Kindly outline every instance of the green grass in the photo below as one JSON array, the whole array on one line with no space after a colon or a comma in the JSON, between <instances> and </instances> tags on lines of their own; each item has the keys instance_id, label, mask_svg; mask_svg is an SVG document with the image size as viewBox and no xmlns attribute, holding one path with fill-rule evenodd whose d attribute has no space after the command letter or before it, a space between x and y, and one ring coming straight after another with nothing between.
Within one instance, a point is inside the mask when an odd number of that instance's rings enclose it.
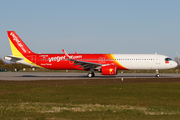
<instances>
[{"instance_id":1,"label":"green grass","mask_svg":"<svg viewBox=\"0 0 180 120\"><path fill-rule=\"evenodd\" d=\"M154 83L140 83L138 84L134 83L129 84L95 85L83 85L73 84L66 86L60 81L46 81L18 82L14 82L0 81L0 119L11 119L15 120L24 119L64 119L62 120L71 119L84 119L89 120L94 119L98 119L100 120L105 119L109 120L110 119L114 120L125 119L129 120L130 119L180 119L180 82Z\"/></svg>"}]
</instances>

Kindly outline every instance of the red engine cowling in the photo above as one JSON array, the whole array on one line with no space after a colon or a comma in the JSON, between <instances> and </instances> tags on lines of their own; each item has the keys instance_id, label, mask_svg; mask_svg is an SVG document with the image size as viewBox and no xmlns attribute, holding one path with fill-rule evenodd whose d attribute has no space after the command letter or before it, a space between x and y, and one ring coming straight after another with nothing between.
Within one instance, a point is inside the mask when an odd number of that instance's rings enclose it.
<instances>
[{"instance_id":1,"label":"red engine cowling","mask_svg":"<svg viewBox=\"0 0 180 120\"><path fill-rule=\"evenodd\" d=\"M111 65L107 66L101 66L101 71L102 75L116 75L117 73L117 69L115 65Z\"/></svg>"}]
</instances>

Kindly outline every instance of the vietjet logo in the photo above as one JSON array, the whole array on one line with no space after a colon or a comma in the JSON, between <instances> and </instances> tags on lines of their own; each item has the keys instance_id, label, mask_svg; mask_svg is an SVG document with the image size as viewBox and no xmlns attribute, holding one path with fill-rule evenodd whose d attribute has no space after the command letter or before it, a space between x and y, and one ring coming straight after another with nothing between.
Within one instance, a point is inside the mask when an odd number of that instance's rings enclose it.
<instances>
[{"instance_id":1,"label":"vietjet logo","mask_svg":"<svg viewBox=\"0 0 180 120\"><path fill-rule=\"evenodd\" d=\"M50 57L48 58L49 62L55 61L58 62L62 60L65 60L66 58L66 56L58 56L54 57ZM70 58L75 59L82 58L82 56L81 55L75 56L71 55L73 56L69 56Z\"/></svg>"},{"instance_id":2,"label":"vietjet logo","mask_svg":"<svg viewBox=\"0 0 180 120\"><path fill-rule=\"evenodd\" d=\"M20 40L18 40L18 39L14 33L12 31L10 34L13 38L13 39L17 44L23 51L24 53L28 53L27 52L22 44Z\"/></svg>"}]
</instances>

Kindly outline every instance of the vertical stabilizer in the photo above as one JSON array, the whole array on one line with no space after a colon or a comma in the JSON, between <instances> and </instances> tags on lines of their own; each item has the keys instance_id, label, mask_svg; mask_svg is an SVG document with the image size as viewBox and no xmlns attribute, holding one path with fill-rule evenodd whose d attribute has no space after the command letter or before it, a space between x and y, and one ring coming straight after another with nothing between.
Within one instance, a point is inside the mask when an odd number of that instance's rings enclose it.
<instances>
[{"instance_id":1,"label":"vertical stabilizer","mask_svg":"<svg viewBox=\"0 0 180 120\"><path fill-rule=\"evenodd\" d=\"M11 50L13 55L17 57L21 57L25 55L32 54L34 54L24 43L20 38L15 32L16 31L7 31L8 36L10 44Z\"/></svg>"}]
</instances>

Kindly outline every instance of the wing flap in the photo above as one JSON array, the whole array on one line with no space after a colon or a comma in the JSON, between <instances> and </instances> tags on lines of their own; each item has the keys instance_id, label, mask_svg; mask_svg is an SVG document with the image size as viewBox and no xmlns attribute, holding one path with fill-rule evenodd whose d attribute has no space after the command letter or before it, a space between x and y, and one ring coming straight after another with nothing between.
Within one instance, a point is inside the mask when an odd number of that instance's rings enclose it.
<instances>
[{"instance_id":1,"label":"wing flap","mask_svg":"<svg viewBox=\"0 0 180 120\"><path fill-rule=\"evenodd\" d=\"M91 62L81 61L77 60L73 60L75 64L73 65L77 66L75 65L80 65L79 68L83 68L84 70L92 68L96 69L98 67L102 65L102 64L95 63Z\"/></svg>"}]
</instances>

